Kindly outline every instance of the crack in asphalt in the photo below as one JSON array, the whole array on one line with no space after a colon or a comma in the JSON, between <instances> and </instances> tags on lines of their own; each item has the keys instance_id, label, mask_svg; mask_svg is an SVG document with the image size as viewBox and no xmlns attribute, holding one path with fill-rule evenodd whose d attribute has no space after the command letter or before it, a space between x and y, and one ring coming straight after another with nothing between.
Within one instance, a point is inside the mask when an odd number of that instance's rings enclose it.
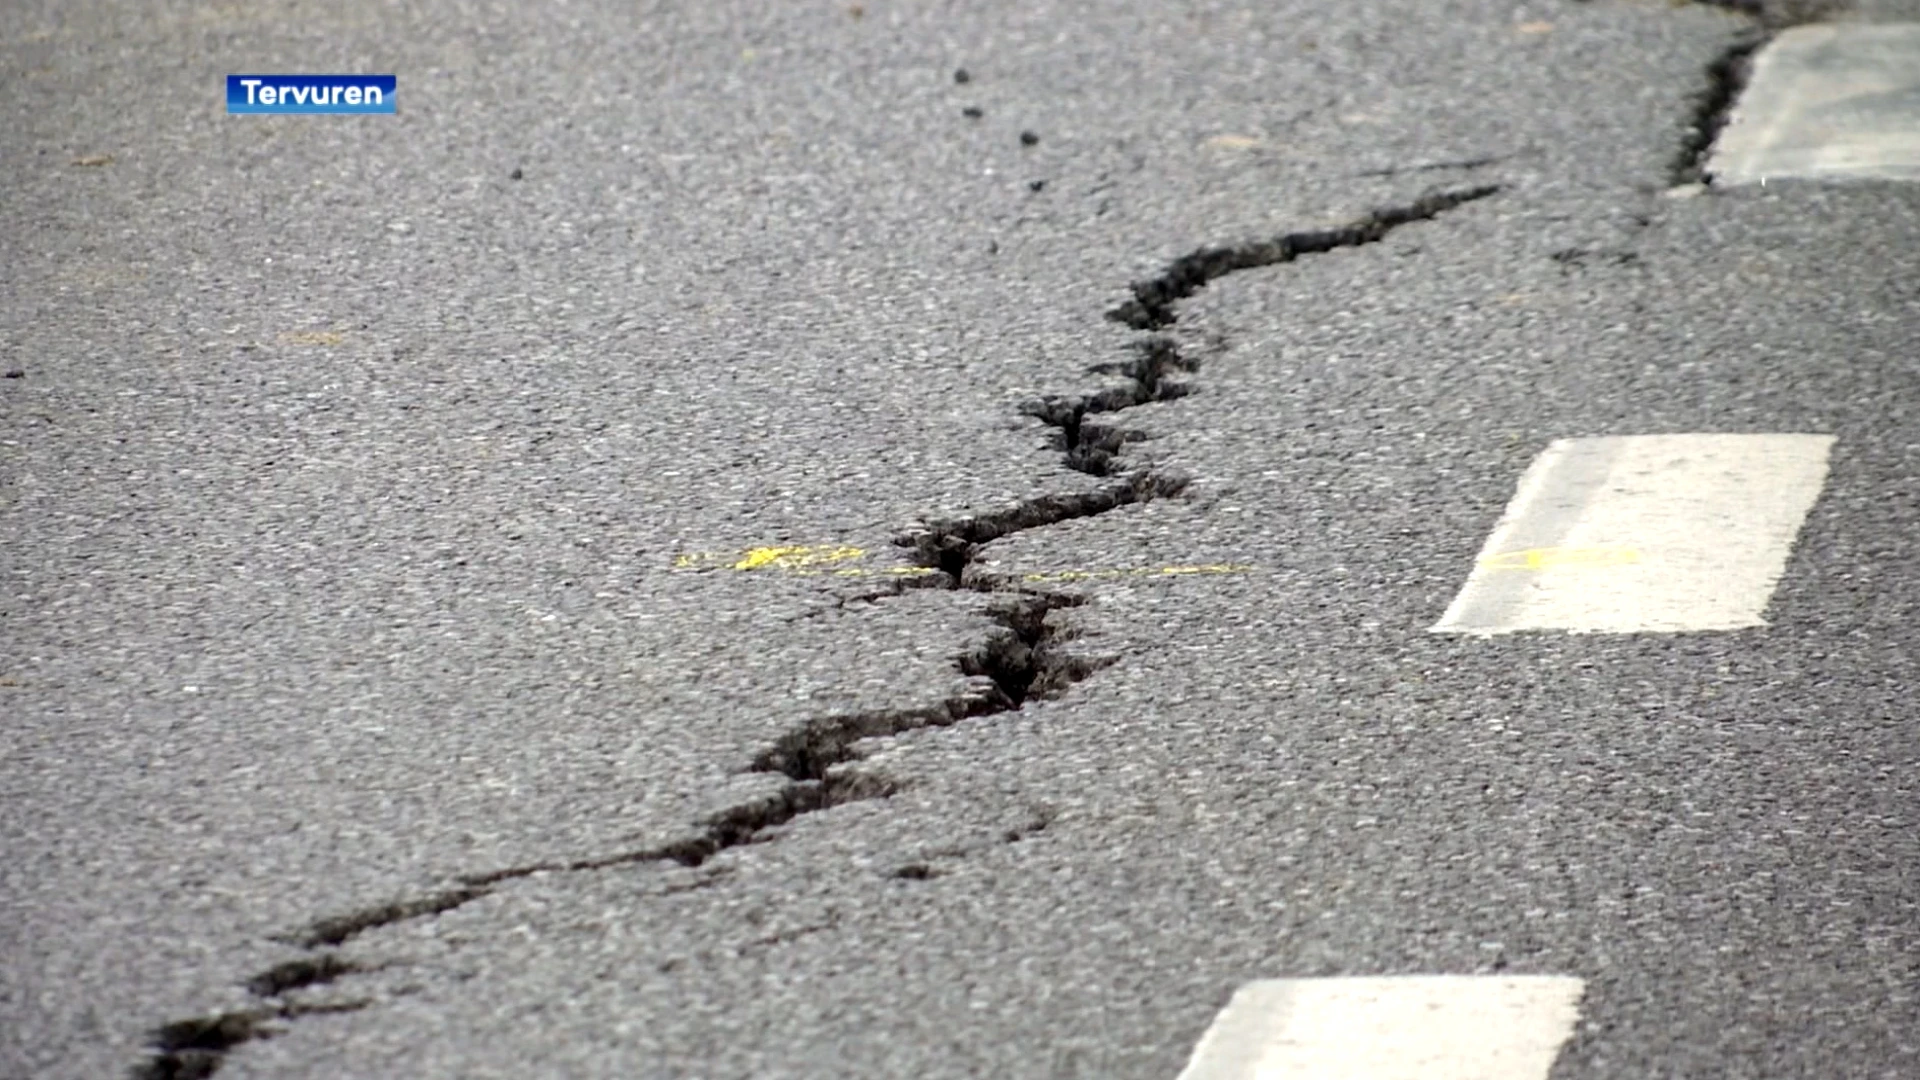
<instances>
[{"instance_id":1,"label":"crack in asphalt","mask_svg":"<svg viewBox=\"0 0 1920 1080\"><path fill-rule=\"evenodd\" d=\"M1783 30L1830 19L1851 7L1851 0L1683 0L1698 6L1714 7L1746 17L1751 24L1706 65L1704 83L1693 96L1691 115L1684 139L1667 173L1670 187L1713 182L1705 167L1715 141L1731 119L1731 111L1750 79L1754 54Z\"/></svg>"},{"instance_id":2,"label":"crack in asphalt","mask_svg":"<svg viewBox=\"0 0 1920 1080\"><path fill-rule=\"evenodd\" d=\"M1064 594L1027 592L999 595L985 614L999 625L995 633L955 661L970 682L968 691L928 707L843 714L811 719L782 737L754 758L751 771L782 774L799 783L840 784L840 802L891 795L892 784L871 775L845 776L831 772L836 766L860 759L855 745L862 740L884 738L923 728L948 726L961 720L1019 710L1029 698L1054 695L1107 662L1062 658L1056 654L1056 645L1071 635L1048 617L1051 612L1080 605L1082 598Z\"/></svg>"},{"instance_id":3,"label":"crack in asphalt","mask_svg":"<svg viewBox=\"0 0 1920 1080\"><path fill-rule=\"evenodd\" d=\"M394 923L451 910L484 894L475 887L465 887L413 899L393 902L315 921L302 933L284 938L288 943L309 949L339 945L366 930Z\"/></svg>"},{"instance_id":4,"label":"crack in asphalt","mask_svg":"<svg viewBox=\"0 0 1920 1080\"><path fill-rule=\"evenodd\" d=\"M257 1009L232 1011L170 1023L155 1030L149 1038L157 1053L132 1071L133 1080L204 1080L218 1072L228 1051L251 1040L272 1038L283 1030L272 1022L276 1020L291 1020L308 1015L353 1012L369 1007L371 1001L351 1000L321 1003L275 1003Z\"/></svg>"},{"instance_id":5,"label":"crack in asphalt","mask_svg":"<svg viewBox=\"0 0 1920 1080\"><path fill-rule=\"evenodd\" d=\"M1132 285L1133 298L1106 315L1145 334L1122 360L1091 365L1086 373L1120 381L1090 394L1029 402L1021 410L1056 429L1055 442L1070 469L1115 480L1088 491L1048 493L993 512L913 525L894 540L922 565L939 573L860 598L877 601L915 586L982 593L993 631L953 661L966 680L963 691L925 707L830 714L805 720L757 753L742 773L785 777L781 787L708 816L693 834L665 843L590 858L543 861L457 877L454 888L321 918L279 940L314 954L263 970L244 984L261 1006L176 1021L150 1032L152 1054L132 1070L132 1080L202 1080L213 1075L233 1048L280 1033L276 1023L311 1013L358 1010L366 1001L305 1003L285 996L374 969L338 955L336 948L372 929L449 912L491 894L499 884L537 874L593 871L646 862L668 862L691 868L801 816L849 803L891 797L899 785L884 774L860 767L863 743L1021 709L1029 701L1056 696L1119 658L1073 654L1064 647L1076 635L1059 615L1085 602L1079 595L1020 587L975 565L983 546L1001 538L1182 493L1189 481L1176 473L1148 468L1121 474L1125 446L1146 437L1099 418L1195 392L1176 377L1200 370L1161 330L1176 322L1175 303L1227 273L1285 263L1304 255L1377 242L1395 229L1497 193L1499 184L1429 194L1405 206L1380 209L1344 226L1293 233L1237 246L1203 248L1173 261L1160 276ZM919 862L894 875L905 881L937 877L936 869ZM1004 837L1010 844L1045 829L1051 813Z\"/></svg>"},{"instance_id":6,"label":"crack in asphalt","mask_svg":"<svg viewBox=\"0 0 1920 1080\"><path fill-rule=\"evenodd\" d=\"M1003 510L917 526L896 538L895 544L912 549L920 565L942 571L948 588L996 592L996 583L973 574L973 563L983 545L1013 534L1080 518L1097 516L1130 505L1180 493L1186 485L1185 477L1142 469L1119 482L1082 492L1051 493L1029 499Z\"/></svg>"},{"instance_id":7,"label":"crack in asphalt","mask_svg":"<svg viewBox=\"0 0 1920 1080\"><path fill-rule=\"evenodd\" d=\"M1460 170L1469 171L1508 161L1519 155L1514 153L1494 155L1485 155L1462 159L1434 161L1425 163L1384 167L1362 170L1351 175L1358 177L1389 177L1412 173Z\"/></svg>"},{"instance_id":8,"label":"crack in asphalt","mask_svg":"<svg viewBox=\"0 0 1920 1080\"><path fill-rule=\"evenodd\" d=\"M1133 298L1108 313L1108 317L1139 330L1163 329L1176 321L1173 305L1226 274L1290 262L1302 256L1375 243L1403 225L1431 219L1462 204L1491 196L1502 189L1497 183L1456 190L1433 192L1407 205L1379 209L1345 225L1287 233L1265 240L1229 246L1201 248L1174 261L1162 275L1133 285Z\"/></svg>"},{"instance_id":9,"label":"crack in asphalt","mask_svg":"<svg viewBox=\"0 0 1920 1080\"><path fill-rule=\"evenodd\" d=\"M1115 412L1152 402L1174 400L1194 392L1190 383L1174 380L1173 375L1199 373L1200 362L1183 357L1173 339L1157 334L1132 343L1133 357L1123 361L1094 364L1086 373L1121 377L1125 382L1088 395L1052 396L1024 404L1021 411L1057 429L1056 448L1064 452L1066 465L1076 471L1103 477L1114 475L1117 468L1116 458L1126 444L1144 437L1120 427L1089 421L1089 417ZM1167 489L1179 482L1170 478L1155 478L1146 482L1151 486ZM1161 494L1177 494L1177 490L1162 490Z\"/></svg>"},{"instance_id":10,"label":"crack in asphalt","mask_svg":"<svg viewBox=\"0 0 1920 1080\"><path fill-rule=\"evenodd\" d=\"M342 958L330 951L312 957L296 959L263 971L248 981L246 987L250 993L263 998L277 997L290 991L327 983L345 975L369 969L362 965Z\"/></svg>"},{"instance_id":11,"label":"crack in asphalt","mask_svg":"<svg viewBox=\"0 0 1920 1080\"><path fill-rule=\"evenodd\" d=\"M1707 65L1705 85L1694 95L1692 116L1682 145L1670 169L1669 180L1672 187L1711 181L1705 167L1714 143L1730 120L1733 107L1750 76L1753 56L1770 38L1764 33L1750 32L1740 36Z\"/></svg>"}]
</instances>

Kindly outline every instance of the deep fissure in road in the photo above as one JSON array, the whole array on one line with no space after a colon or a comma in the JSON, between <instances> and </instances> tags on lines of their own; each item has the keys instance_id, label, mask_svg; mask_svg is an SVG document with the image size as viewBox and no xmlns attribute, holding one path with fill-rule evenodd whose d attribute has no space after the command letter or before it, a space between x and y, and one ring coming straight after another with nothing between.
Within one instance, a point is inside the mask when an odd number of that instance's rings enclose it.
<instances>
[{"instance_id":1,"label":"deep fissure in road","mask_svg":"<svg viewBox=\"0 0 1920 1080\"><path fill-rule=\"evenodd\" d=\"M277 1023L313 1013L352 1011L368 1006L365 1000L304 1001L290 996L378 967L350 960L335 951L356 936L379 927L445 913L488 895L501 883L541 873L592 871L649 861L692 867L806 814L857 801L887 798L898 788L892 779L860 768L862 742L1019 710L1029 701L1055 696L1118 658L1071 655L1063 647L1074 634L1059 615L1085 602L1077 595L1020 587L975 566L982 548L1000 538L1182 493L1186 478L1150 468L1124 472L1126 445L1146 438L1113 419L1127 409L1186 396L1195 389L1177 377L1200 371L1162 331L1176 322L1175 304L1228 273L1286 263L1304 255L1375 243L1401 225L1422 221L1500 190L1491 184L1430 194L1406 205L1375 211L1345 226L1297 232L1234 246L1203 248L1173 261L1160 276L1132 285L1132 298L1106 315L1145 334L1122 360L1091 365L1086 373L1123 381L1093 393L1029 402L1022 410L1055 429L1055 444L1069 468L1113 481L1088 491L1046 494L1001 510L914 526L894 540L942 587L987 596L985 615L996 629L953 661L969 681L967 691L926 707L824 715L804 721L755 755L742 772L785 777L780 788L710 815L693 834L668 843L586 859L546 861L462 876L453 888L322 918L280 939L312 954L263 970L244 983L260 1006L172 1022L151 1032L152 1055L132 1070L132 1080L202 1080L213 1075L233 1048L280 1033ZM938 875L925 868L901 875L903 880L925 880Z\"/></svg>"},{"instance_id":2,"label":"deep fissure in road","mask_svg":"<svg viewBox=\"0 0 1920 1080\"><path fill-rule=\"evenodd\" d=\"M257 1009L228 1012L169 1023L153 1031L150 1040L157 1053L132 1073L136 1080L202 1080L213 1075L220 1067L227 1052L246 1042L278 1034L271 1021L296 1019L306 1015L354 1012L367 1007L371 1002L356 1000L321 1003L274 1003Z\"/></svg>"},{"instance_id":3,"label":"deep fissure in road","mask_svg":"<svg viewBox=\"0 0 1920 1080\"><path fill-rule=\"evenodd\" d=\"M1231 273L1290 262L1303 255L1321 253L1378 242L1399 226L1431 219L1462 204L1490 196L1501 189L1496 183L1457 190L1432 193L1403 206L1381 209L1343 226L1289 233L1268 240L1233 246L1203 248L1178 259L1161 276L1133 285L1133 298L1108 313L1108 317L1142 331L1170 327L1176 320L1173 305L1217 279Z\"/></svg>"},{"instance_id":4,"label":"deep fissure in road","mask_svg":"<svg viewBox=\"0 0 1920 1080\"><path fill-rule=\"evenodd\" d=\"M1730 120L1733 109L1750 78L1755 54L1780 32L1798 26L1823 21L1848 9L1851 0L1692 0L1700 5L1722 8L1748 17L1752 24L1707 64L1704 83L1693 97L1693 107L1685 139L1670 168L1668 179L1673 186L1711 182L1706 167L1713 145Z\"/></svg>"},{"instance_id":5,"label":"deep fissure in road","mask_svg":"<svg viewBox=\"0 0 1920 1080\"><path fill-rule=\"evenodd\" d=\"M1753 55L1768 39L1763 34L1748 34L1730 45L1707 66L1705 86L1695 95L1693 113L1684 142L1671 167L1669 181L1675 186L1706 182L1706 164L1714 143L1731 118L1731 110L1750 77Z\"/></svg>"}]
</instances>

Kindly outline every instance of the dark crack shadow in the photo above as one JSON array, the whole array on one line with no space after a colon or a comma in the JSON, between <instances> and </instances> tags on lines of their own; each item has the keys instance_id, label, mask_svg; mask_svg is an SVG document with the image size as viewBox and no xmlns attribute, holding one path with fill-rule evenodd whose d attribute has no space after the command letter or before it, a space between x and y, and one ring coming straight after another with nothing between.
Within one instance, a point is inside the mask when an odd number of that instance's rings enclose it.
<instances>
[{"instance_id":1,"label":"dark crack shadow","mask_svg":"<svg viewBox=\"0 0 1920 1080\"><path fill-rule=\"evenodd\" d=\"M1175 260L1160 276L1132 285L1133 298L1108 313L1109 318L1139 330L1158 330L1172 325L1176 320L1174 305L1219 278L1235 272L1283 264L1304 256L1375 243L1403 225L1430 220L1458 206L1494 195L1502 188L1497 183L1431 193L1405 205L1378 209L1346 225L1289 233L1258 241L1230 246L1202 248Z\"/></svg>"},{"instance_id":2,"label":"dark crack shadow","mask_svg":"<svg viewBox=\"0 0 1920 1080\"><path fill-rule=\"evenodd\" d=\"M1694 95L1690 120L1669 172L1668 180L1672 187L1711 181L1705 167L1714 143L1729 121L1732 109L1749 78L1754 54L1768 39L1764 33L1750 33L1741 36L1712 60L1706 69L1704 85Z\"/></svg>"},{"instance_id":3,"label":"dark crack shadow","mask_svg":"<svg viewBox=\"0 0 1920 1080\"><path fill-rule=\"evenodd\" d=\"M369 1001L345 1001L319 1004L286 1004L260 1009L227 1012L173 1022L154 1030L148 1039L154 1053L130 1072L130 1080L203 1080L216 1074L230 1051L250 1041L274 1037L283 1030L272 1021L296 1019L305 1015L347 1013L367 1008Z\"/></svg>"}]
</instances>

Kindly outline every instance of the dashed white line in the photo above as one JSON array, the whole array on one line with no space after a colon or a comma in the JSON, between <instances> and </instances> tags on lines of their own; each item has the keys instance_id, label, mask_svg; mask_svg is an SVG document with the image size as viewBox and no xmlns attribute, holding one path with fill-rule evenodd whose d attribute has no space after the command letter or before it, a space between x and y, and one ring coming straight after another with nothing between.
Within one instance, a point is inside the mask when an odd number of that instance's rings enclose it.
<instances>
[{"instance_id":1,"label":"dashed white line","mask_svg":"<svg viewBox=\"0 0 1920 1080\"><path fill-rule=\"evenodd\" d=\"M1761 616L1786 565L1794 539L1823 486L1833 436L1814 434L1681 434L1560 440L1551 444L1528 469L1463 588L1432 631L1483 636L1527 630L1616 633L1714 631L1767 625Z\"/></svg>"},{"instance_id":2,"label":"dashed white line","mask_svg":"<svg viewBox=\"0 0 1920 1080\"><path fill-rule=\"evenodd\" d=\"M1920 180L1920 24L1823 25L1798 26L1782 33L1756 55L1751 79L1707 163L1707 171L1718 183L1743 184L1788 177L1817 178L1851 177Z\"/></svg>"},{"instance_id":3,"label":"dashed white line","mask_svg":"<svg viewBox=\"0 0 1920 1080\"><path fill-rule=\"evenodd\" d=\"M1241 987L1198 1044L1179 1080L1544 1080L1577 1019L1583 980L1562 976L1400 976L1257 981Z\"/></svg>"}]
</instances>

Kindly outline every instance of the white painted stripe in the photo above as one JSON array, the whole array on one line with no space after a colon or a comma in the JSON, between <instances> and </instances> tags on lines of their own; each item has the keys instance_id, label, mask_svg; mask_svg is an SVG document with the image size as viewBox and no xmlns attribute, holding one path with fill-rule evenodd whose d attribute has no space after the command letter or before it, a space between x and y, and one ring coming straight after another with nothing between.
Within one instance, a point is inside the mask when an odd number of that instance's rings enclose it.
<instances>
[{"instance_id":1,"label":"white painted stripe","mask_svg":"<svg viewBox=\"0 0 1920 1080\"><path fill-rule=\"evenodd\" d=\"M1739 184L1791 177L1814 178L1855 177L1920 180L1920 24L1818 24L1792 28L1780 34L1755 56L1753 73L1709 159L1706 170L1718 183Z\"/></svg>"},{"instance_id":2,"label":"white painted stripe","mask_svg":"<svg viewBox=\"0 0 1920 1080\"><path fill-rule=\"evenodd\" d=\"M1584 985L1581 979L1558 976L1409 976L1258 981L1242 986L1199 1043L1179 1080L1545 1080L1559 1049L1573 1030Z\"/></svg>"},{"instance_id":3,"label":"white painted stripe","mask_svg":"<svg viewBox=\"0 0 1920 1080\"><path fill-rule=\"evenodd\" d=\"M1762 614L1786 565L1793 541L1823 486L1833 436L1810 434L1685 434L1560 440L1551 444L1529 467L1462 589L1432 632L1486 635L1537 629L1609 633L1710 631L1767 625Z\"/></svg>"}]
</instances>

